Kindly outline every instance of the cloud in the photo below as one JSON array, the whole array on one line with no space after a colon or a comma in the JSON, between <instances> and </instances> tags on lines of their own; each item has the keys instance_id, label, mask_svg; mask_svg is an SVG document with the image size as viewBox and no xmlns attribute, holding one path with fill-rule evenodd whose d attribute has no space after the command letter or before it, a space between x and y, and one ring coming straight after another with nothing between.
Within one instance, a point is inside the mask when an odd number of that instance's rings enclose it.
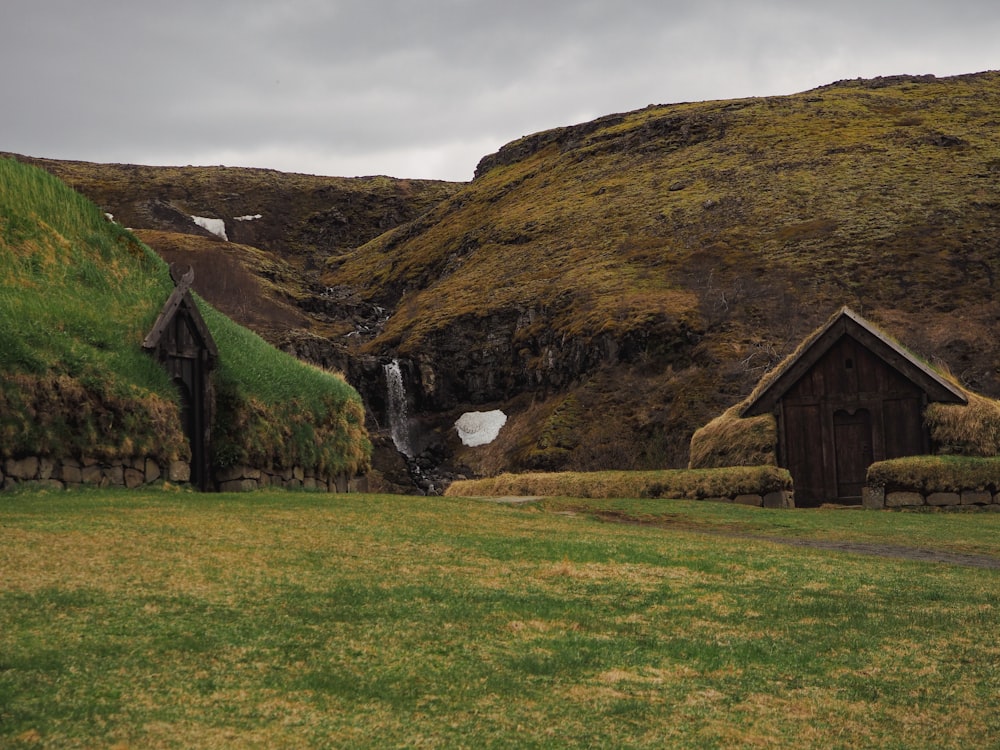
<instances>
[{"instance_id":1,"label":"cloud","mask_svg":"<svg viewBox=\"0 0 1000 750\"><path fill-rule=\"evenodd\" d=\"M2 149L49 157L151 163L222 163L304 171L303 164L345 175L378 173L469 180L479 158L520 135L655 103L791 93L845 78L912 73L956 74L998 67L995 46L1000 20L990 4L973 0L897 2L812 2L808 0L684 1L506 0L339 0L120 2L113 0L8 0L0 30L0 64L21 74L4 76L0 90L5 109Z\"/></svg>"}]
</instances>

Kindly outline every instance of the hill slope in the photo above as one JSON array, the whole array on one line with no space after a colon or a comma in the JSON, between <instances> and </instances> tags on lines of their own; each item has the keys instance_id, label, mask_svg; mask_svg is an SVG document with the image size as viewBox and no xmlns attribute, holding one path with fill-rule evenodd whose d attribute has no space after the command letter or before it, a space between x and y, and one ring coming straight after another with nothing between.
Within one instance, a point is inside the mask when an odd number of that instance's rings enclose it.
<instances>
[{"instance_id":1,"label":"hill slope","mask_svg":"<svg viewBox=\"0 0 1000 750\"><path fill-rule=\"evenodd\" d=\"M1000 142L1000 72L943 79L907 76L841 82L791 96L656 106L528 136L483 159L471 184L454 184L372 178L349 180L220 168L157 168L33 160L67 180L131 227L163 256L196 264L196 289L227 313L303 359L343 369L368 404L369 425L387 446L388 400L383 364L398 358L407 391L417 450L431 448L421 462L466 465L479 473L522 468L652 468L686 465L691 432L751 391L758 378L845 303L927 358L949 367L965 386L991 396L1000 395L1000 302L991 291L1000 269ZM501 408L510 416L494 444L463 447L451 427L462 411ZM224 219L229 243L195 224L191 216Z\"/></svg>"},{"instance_id":2,"label":"hill slope","mask_svg":"<svg viewBox=\"0 0 1000 750\"><path fill-rule=\"evenodd\" d=\"M405 359L414 401L424 411L452 416L473 405L501 406L514 416L495 446L472 450L451 447L483 471L509 467L572 468L684 465L690 432L749 391L760 376L841 304L853 306L926 356L942 359L968 387L993 395L1000 393L1000 345L995 336L1000 306L992 291L1000 270L1000 145L995 136L1000 119L1000 72L943 79L907 76L842 82L793 96L657 106L529 136L482 160L474 182L415 221L329 262L325 281L393 311L383 329L365 343L365 352Z\"/></svg>"},{"instance_id":3,"label":"hill slope","mask_svg":"<svg viewBox=\"0 0 1000 750\"><path fill-rule=\"evenodd\" d=\"M121 226L108 221L94 205L42 170L0 158L0 363L0 458L39 455L59 458L152 456L168 461L191 455L180 424L178 395L165 372L141 349L141 343L173 287L165 263ZM218 344L221 362L214 376L218 400L213 460L218 467L241 462L261 466L316 468L324 476L357 471L366 465L370 448L363 427L363 411L358 394L339 378L290 358L204 304L200 308Z\"/></svg>"}]
</instances>

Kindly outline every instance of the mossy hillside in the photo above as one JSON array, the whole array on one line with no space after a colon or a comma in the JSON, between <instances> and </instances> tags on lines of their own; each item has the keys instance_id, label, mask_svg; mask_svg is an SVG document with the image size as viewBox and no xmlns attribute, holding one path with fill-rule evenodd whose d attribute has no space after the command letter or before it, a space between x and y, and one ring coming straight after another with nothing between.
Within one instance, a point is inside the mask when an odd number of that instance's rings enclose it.
<instances>
[{"instance_id":1,"label":"mossy hillside","mask_svg":"<svg viewBox=\"0 0 1000 750\"><path fill-rule=\"evenodd\" d=\"M473 183L420 218L328 263L327 284L346 284L394 312L371 351L435 360L443 372L457 368L439 354L444 343L480 330L483 351L498 337L513 341L514 356L500 364L517 389L544 382L545 398L562 399L568 389L584 388L594 404L614 402L616 375L625 375L636 399L663 398L656 381L672 369L677 392L664 400L688 413L670 425L685 434L667 454L677 465L686 460L686 440L696 428L748 393L758 379L832 312L846 303L892 330L907 330L907 343L930 359L950 362L963 383L986 394L1000 393L1000 349L991 333L1000 305L991 290L1000 270L994 239L1000 232L1000 144L994 136L1000 117L1000 73L986 73L952 78L906 77L844 82L789 96L657 106L526 137L483 160ZM609 346L596 346L614 375L598 380L601 364L580 365L576 351L605 341L636 342L622 362ZM650 401L637 411L658 415L645 431L661 429L671 417ZM524 436L543 450L541 430L528 425ZM565 369L560 385L546 375L551 367ZM618 451L637 451L643 443L625 440ZM678 396L683 393L706 398L693 406Z\"/></svg>"},{"instance_id":2,"label":"mossy hillside","mask_svg":"<svg viewBox=\"0 0 1000 750\"><path fill-rule=\"evenodd\" d=\"M313 266L319 258L349 250L397 225L414 218L460 188L461 184L434 180L412 180L378 176L350 178L279 172L267 169L210 166L160 167L125 164L98 164L87 162L44 159L13 155L17 159L45 168L114 216L116 221L133 228L208 234L198 229L187 218L194 215L224 220L230 240L276 253L301 271Z\"/></svg>"},{"instance_id":3,"label":"mossy hillside","mask_svg":"<svg viewBox=\"0 0 1000 750\"><path fill-rule=\"evenodd\" d=\"M128 231L108 221L94 205L42 170L0 158L0 366L5 374L0 386L3 455L8 457L36 453L61 457L149 455L167 459L188 457L188 448L181 432L177 394L165 373L139 346L173 287L164 263ZM214 434L223 436L217 462L268 455L306 460L306 466L351 471L365 465L368 443L360 423L360 400L341 379L300 364L204 305L203 311L218 342L222 361L216 382L230 410L220 409ZM256 414L245 423L258 429L237 430L227 421L234 412Z\"/></svg>"},{"instance_id":4,"label":"mossy hillside","mask_svg":"<svg viewBox=\"0 0 1000 750\"><path fill-rule=\"evenodd\" d=\"M1000 178L1000 145L992 135L1000 109L1000 73L954 78L846 82L792 96L653 107L523 139L485 161L475 182L415 224L380 237L332 268L331 278L361 286L373 297L402 300L383 337L411 349L432 330L471 312L480 315L512 305L547 310L546 321L563 333L619 331L661 315L708 324L706 310L729 307L737 322L748 324L754 310L769 323L787 297L809 292L812 300L864 299L869 305L916 308L946 312L984 293L969 282L988 282L1000 268L985 234L996 227L995 189Z\"/></svg>"}]
</instances>

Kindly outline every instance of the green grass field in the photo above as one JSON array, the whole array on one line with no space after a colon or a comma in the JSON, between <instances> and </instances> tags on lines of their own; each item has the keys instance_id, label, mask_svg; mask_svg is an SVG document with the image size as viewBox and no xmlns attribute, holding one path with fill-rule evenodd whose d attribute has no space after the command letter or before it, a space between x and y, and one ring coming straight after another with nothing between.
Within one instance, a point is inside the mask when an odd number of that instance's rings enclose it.
<instances>
[{"instance_id":1,"label":"green grass field","mask_svg":"<svg viewBox=\"0 0 1000 750\"><path fill-rule=\"evenodd\" d=\"M699 747L986 747L1000 739L1000 649L994 636L1000 617L1000 570L797 547L759 537L822 541L857 539L1000 557L1000 514L761 510L712 503L554 499L519 506L462 499L270 493L238 495L90 492L6 494L0 503L0 747ZM643 524L601 521L610 515Z\"/></svg>"}]
</instances>

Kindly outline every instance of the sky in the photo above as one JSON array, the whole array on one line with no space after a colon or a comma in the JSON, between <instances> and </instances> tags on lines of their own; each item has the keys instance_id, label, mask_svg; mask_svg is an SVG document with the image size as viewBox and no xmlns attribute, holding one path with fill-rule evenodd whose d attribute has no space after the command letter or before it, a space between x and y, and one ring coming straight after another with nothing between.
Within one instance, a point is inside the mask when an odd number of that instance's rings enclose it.
<instances>
[{"instance_id":1,"label":"sky","mask_svg":"<svg viewBox=\"0 0 1000 750\"><path fill-rule=\"evenodd\" d=\"M0 150L46 158L157 165L227 165L346 177L380 174L408 178L471 180L478 160L523 135L657 104L791 94L844 79L902 74L945 76L1000 69L1000 6L990 0L421 0L2 0L0 22Z\"/></svg>"}]
</instances>

